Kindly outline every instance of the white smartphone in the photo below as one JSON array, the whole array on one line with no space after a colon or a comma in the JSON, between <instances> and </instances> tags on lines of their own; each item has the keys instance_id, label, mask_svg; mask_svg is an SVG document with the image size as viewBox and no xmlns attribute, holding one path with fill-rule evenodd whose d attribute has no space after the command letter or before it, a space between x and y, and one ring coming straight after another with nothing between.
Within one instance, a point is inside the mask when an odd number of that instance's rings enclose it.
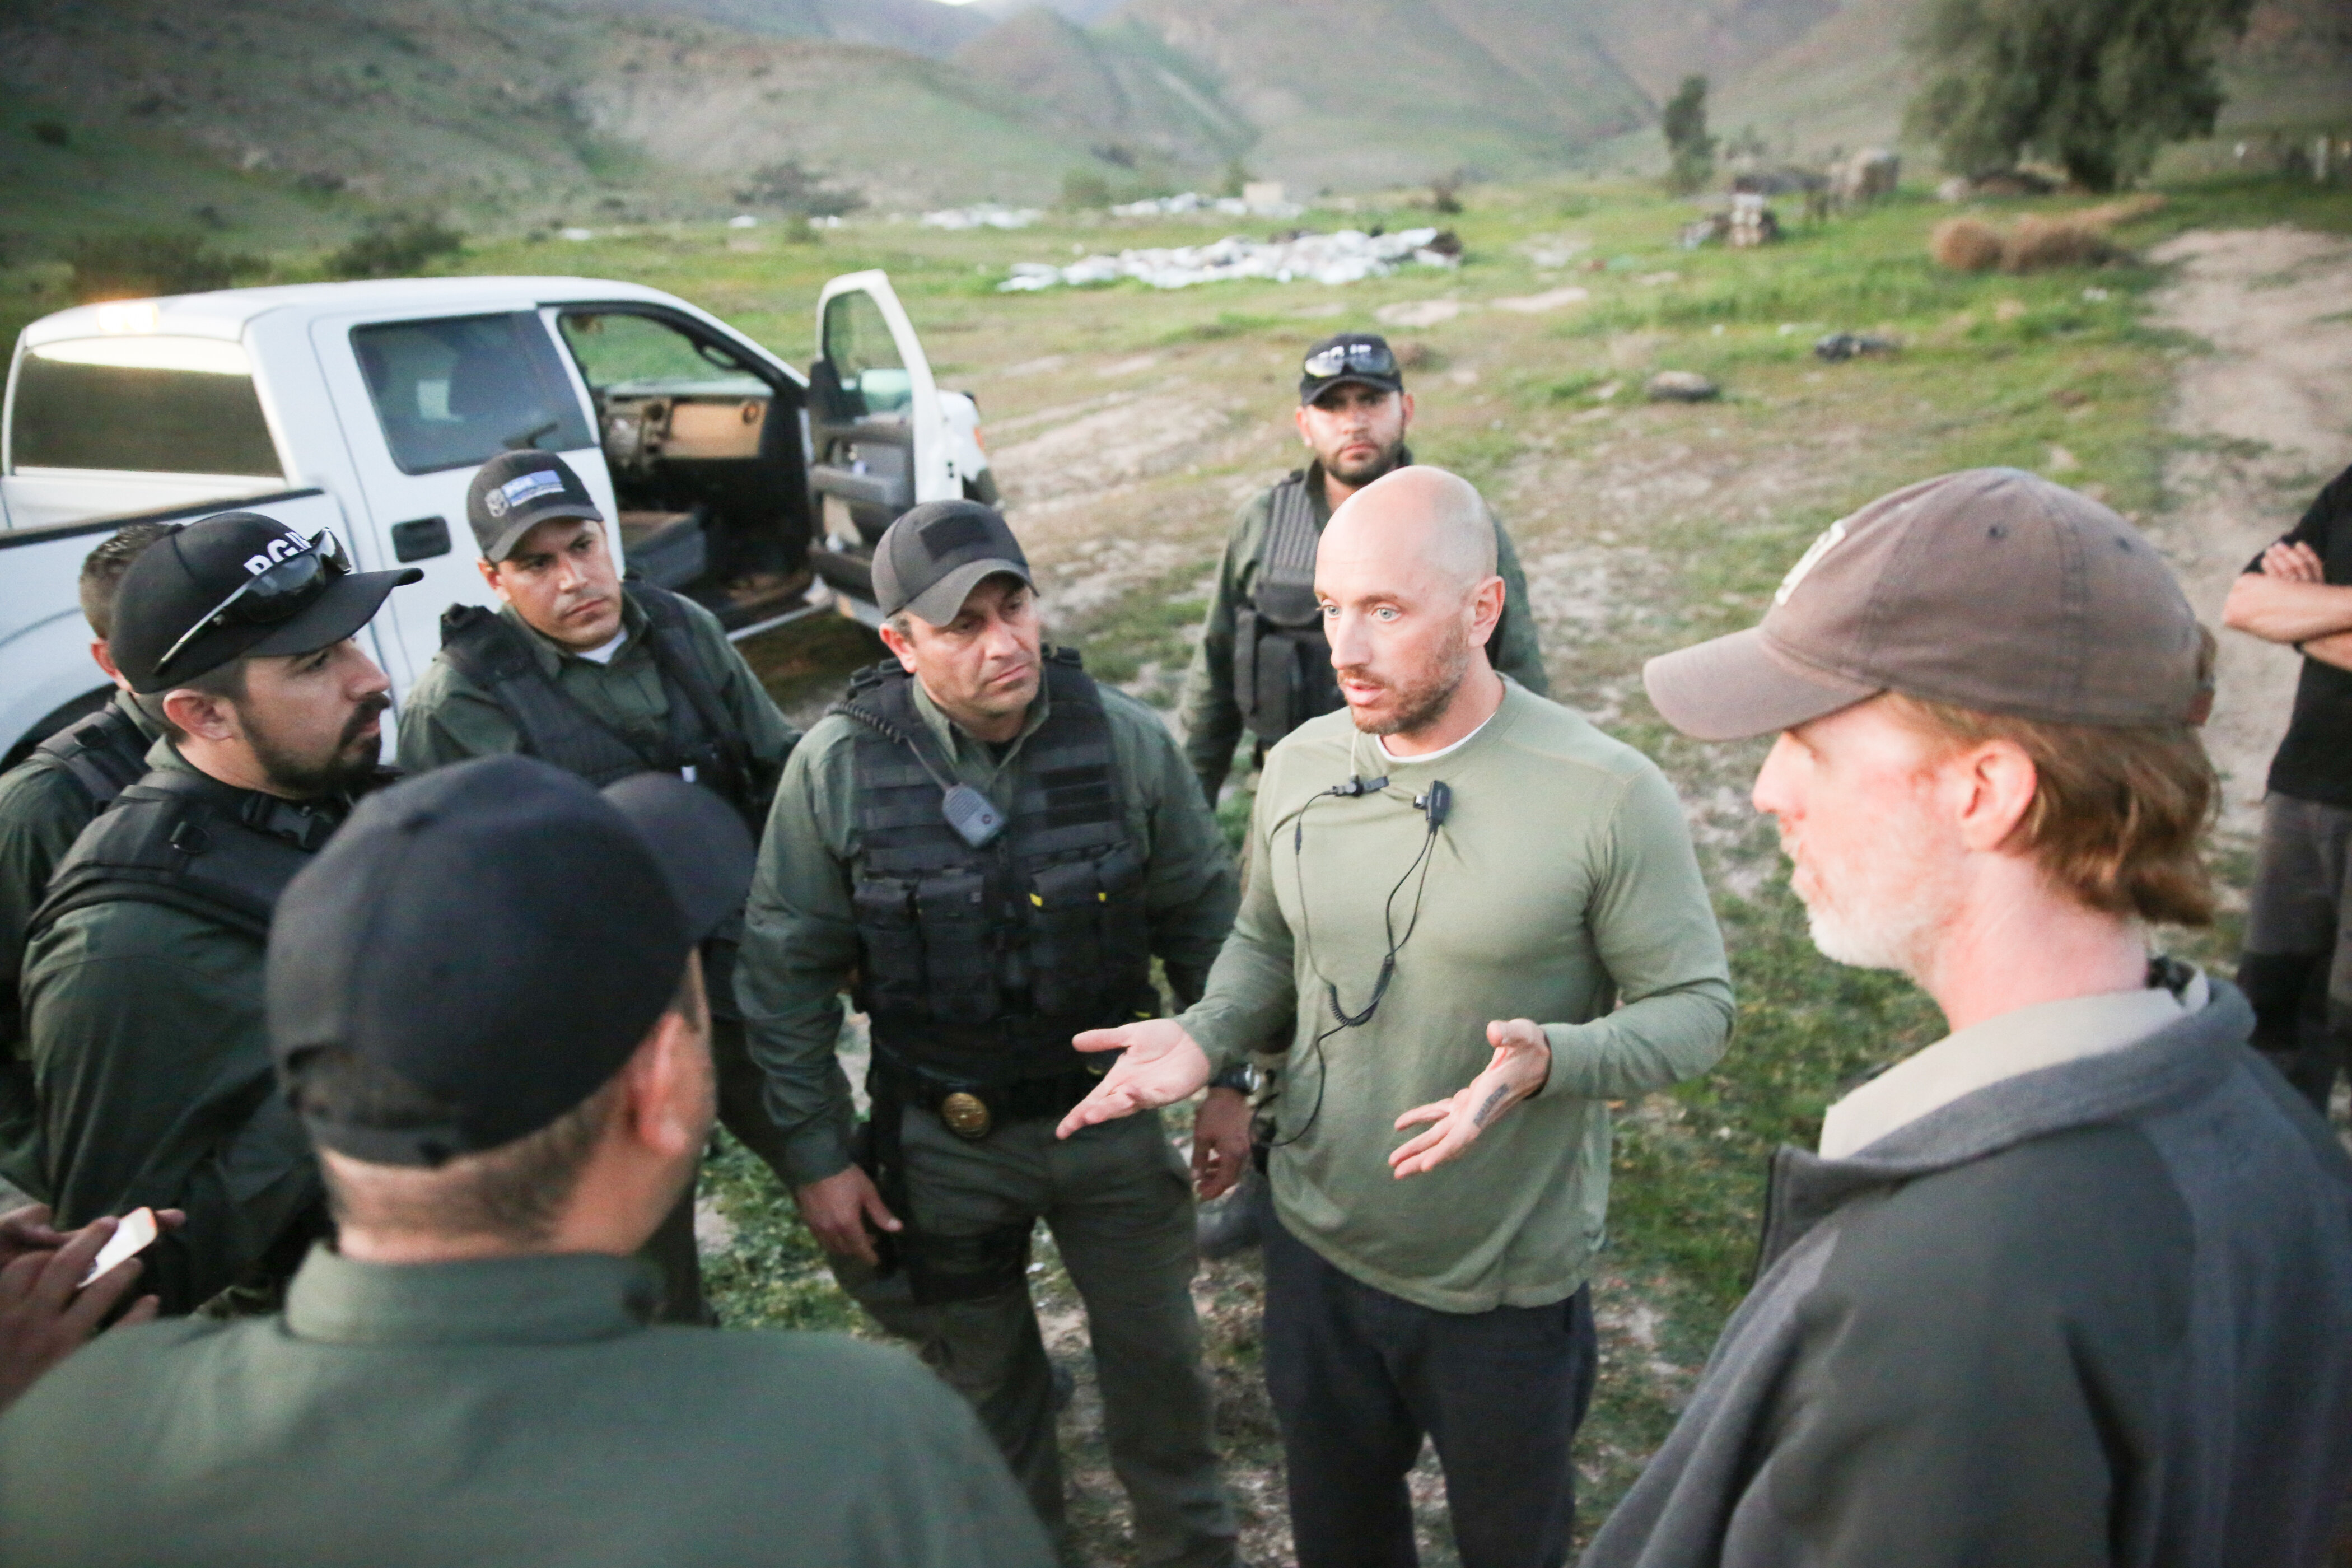
<instances>
[{"instance_id":1,"label":"white smartphone","mask_svg":"<svg viewBox=\"0 0 2352 1568\"><path fill-rule=\"evenodd\" d=\"M159 1236L159 1226L152 1207L141 1207L122 1218L115 1234L102 1247L78 1288L86 1288L109 1270L151 1246Z\"/></svg>"}]
</instances>

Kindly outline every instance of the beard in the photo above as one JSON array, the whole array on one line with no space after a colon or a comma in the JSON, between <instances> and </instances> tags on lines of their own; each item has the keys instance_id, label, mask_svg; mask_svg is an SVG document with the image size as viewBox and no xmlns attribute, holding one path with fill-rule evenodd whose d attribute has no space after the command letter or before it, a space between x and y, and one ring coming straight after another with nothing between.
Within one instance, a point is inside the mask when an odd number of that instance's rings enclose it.
<instances>
[{"instance_id":1,"label":"beard","mask_svg":"<svg viewBox=\"0 0 2352 1568\"><path fill-rule=\"evenodd\" d=\"M1380 736L1414 733L1434 725L1446 714L1470 668L1472 647L1467 636L1456 630L1432 667L1420 679L1391 681L1374 677L1360 666L1339 671L1345 678L1357 680L1372 679L1391 692L1394 701L1389 713L1374 716L1351 704L1349 710L1360 732Z\"/></svg>"},{"instance_id":2,"label":"beard","mask_svg":"<svg viewBox=\"0 0 2352 1568\"><path fill-rule=\"evenodd\" d=\"M296 799L320 798L355 791L372 777L379 761L379 745L362 738L367 728L390 708L389 698L380 693L361 699L331 752L324 758L303 754L281 744L251 713L240 713L247 742L267 778L279 791Z\"/></svg>"},{"instance_id":3,"label":"beard","mask_svg":"<svg viewBox=\"0 0 2352 1568\"><path fill-rule=\"evenodd\" d=\"M1834 962L1854 967L1892 971L1922 981L1927 961L1949 917L1954 896L1946 880L1919 857L1892 854L1874 859L1865 872L1843 878L1834 889L1825 885L1814 868L1810 890L1797 879L1797 891L1807 910L1809 934L1817 950Z\"/></svg>"},{"instance_id":4,"label":"beard","mask_svg":"<svg viewBox=\"0 0 2352 1568\"><path fill-rule=\"evenodd\" d=\"M1373 457L1353 465L1332 462L1325 463L1325 472L1347 485L1360 489L1385 476L1399 466L1404 444L1401 439L1379 449Z\"/></svg>"}]
</instances>

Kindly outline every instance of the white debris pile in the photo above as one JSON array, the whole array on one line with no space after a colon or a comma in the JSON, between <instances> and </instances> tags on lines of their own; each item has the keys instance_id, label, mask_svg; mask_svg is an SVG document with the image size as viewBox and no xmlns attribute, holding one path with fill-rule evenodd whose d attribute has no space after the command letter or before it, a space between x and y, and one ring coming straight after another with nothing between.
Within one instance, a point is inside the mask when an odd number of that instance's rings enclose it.
<instances>
[{"instance_id":1,"label":"white debris pile","mask_svg":"<svg viewBox=\"0 0 2352 1568\"><path fill-rule=\"evenodd\" d=\"M1375 236L1350 229L1262 243L1233 236L1204 246L1125 250L1115 256L1096 254L1066 266L1019 262L998 291L1031 291L1060 286L1100 284L1131 277L1160 289L1240 279L1260 279L1286 282L1308 279L1333 286L1391 274L1403 262L1448 267L1458 264L1458 253L1431 248L1440 237L1435 228L1418 228Z\"/></svg>"},{"instance_id":2,"label":"white debris pile","mask_svg":"<svg viewBox=\"0 0 2352 1568\"><path fill-rule=\"evenodd\" d=\"M1244 195L1213 197L1192 192L1115 205L1109 209L1114 216L1142 217L1204 213L1287 219L1300 216L1306 208L1282 197L1278 184L1272 186L1272 193L1246 188Z\"/></svg>"},{"instance_id":3,"label":"white debris pile","mask_svg":"<svg viewBox=\"0 0 2352 1568\"><path fill-rule=\"evenodd\" d=\"M1013 208L992 203L982 203L971 206L934 211L922 215L919 221L924 227L951 230L966 230L985 227L1009 230L1028 227L1045 216L1040 209Z\"/></svg>"}]
</instances>

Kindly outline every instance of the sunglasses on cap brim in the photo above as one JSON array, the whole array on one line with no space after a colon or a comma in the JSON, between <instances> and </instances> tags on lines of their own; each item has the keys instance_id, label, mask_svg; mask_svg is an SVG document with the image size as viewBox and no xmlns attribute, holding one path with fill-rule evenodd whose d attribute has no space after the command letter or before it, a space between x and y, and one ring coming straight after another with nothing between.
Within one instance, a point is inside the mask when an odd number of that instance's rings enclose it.
<instances>
[{"instance_id":1,"label":"sunglasses on cap brim","mask_svg":"<svg viewBox=\"0 0 2352 1568\"><path fill-rule=\"evenodd\" d=\"M154 672L160 678L205 632L226 626L266 626L282 624L314 603L331 582L352 573L352 564L339 538L331 530L322 529L280 560L248 579L185 631L155 664Z\"/></svg>"},{"instance_id":2,"label":"sunglasses on cap brim","mask_svg":"<svg viewBox=\"0 0 2352 1568\"><path fill-rule=\"evenodd\" d=\"M1385 343L1353 342L1335 345L1308 355L1302 363L1302 370L1309 376L1325 378L1353 373L1388 376L1397 374L1398 366L1392 352Z\"/></svg>"}]
</instances>

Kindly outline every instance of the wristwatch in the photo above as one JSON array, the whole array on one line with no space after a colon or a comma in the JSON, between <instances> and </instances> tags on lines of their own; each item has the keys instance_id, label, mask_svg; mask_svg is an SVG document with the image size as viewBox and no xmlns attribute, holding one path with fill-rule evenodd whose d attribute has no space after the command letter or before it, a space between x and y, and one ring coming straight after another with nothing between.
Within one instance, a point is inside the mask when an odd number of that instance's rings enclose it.
<instances>
[{"instance_id":1,"label":"wristwatch","mask_svg":"<svg viewBox=\"0 0 2352 1568\"><path fill-rule=\"evenodd\" d=\"M1208 1088L1231 1089L1248 1096L1256 1088L1256 1075L1253 1067L1246 1061L1234 1063L1224 1068L1209 1080Z\"/></svg>"}]
</instances>

